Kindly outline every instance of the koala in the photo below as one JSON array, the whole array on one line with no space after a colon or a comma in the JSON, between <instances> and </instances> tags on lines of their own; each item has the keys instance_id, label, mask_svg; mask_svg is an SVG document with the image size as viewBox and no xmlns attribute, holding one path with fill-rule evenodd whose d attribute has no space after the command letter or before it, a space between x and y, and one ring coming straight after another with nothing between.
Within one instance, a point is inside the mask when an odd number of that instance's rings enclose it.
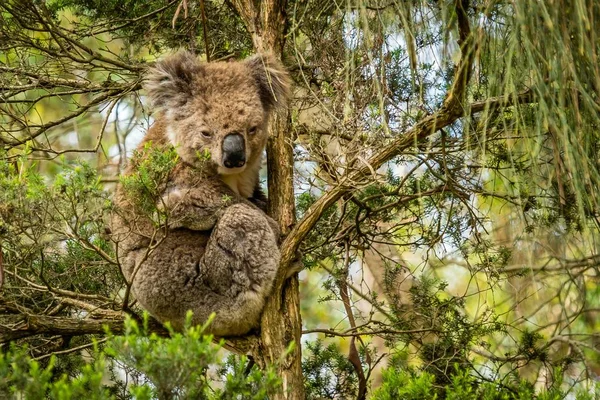
<instances>
[{"instance_id":1,"label":"koala","mask_svg":"<svg viewBox=\"0 0 600 400\"><path fill-rule=\"evenodd\" d=\"M145 87L157 116L139 147L174 147L177 153L177 162L160 191L156 206L167 215L166 222L158 228L134 206L134 202L120 184L116 191L115 203L119 212L113 217L119 260L123 273L140 305L159 321L168 322L176 329L182 329L187 310L193 311L193 324L204 323L212 312L217 314L208 331L218 336L241 336L258 327L261 313L279 267L279 226L264 212L265 198L260 189L259 170L267 139L267 122L273 113L285 107L289 92L290 78L281 63L270 55L257 55L243 61L202 63L189 53L182 52L158 62L147 74ZM136 165L130 165L124 175L132 173Z\"/></svg>"}]
</instances>

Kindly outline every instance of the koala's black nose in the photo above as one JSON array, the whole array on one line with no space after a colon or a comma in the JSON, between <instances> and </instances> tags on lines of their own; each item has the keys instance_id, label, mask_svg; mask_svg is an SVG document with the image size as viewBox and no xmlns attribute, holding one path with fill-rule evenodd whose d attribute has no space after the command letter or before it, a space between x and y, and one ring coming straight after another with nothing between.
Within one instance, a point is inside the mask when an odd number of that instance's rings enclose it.
<instances>
[{"instance_id":1,"label":"koala's black nose","mask_svg":"<svg viewBox=\"0 0 600 400\"><path fill-rule=\"evenodd\" d=\"M223 141L222 148L222 153L223 163L225 167L230 168L235 168L244 166L246 161L245 152L245 144L244 137L240 134L234 133L226 136Z\"/></svg>"}]
</instances>

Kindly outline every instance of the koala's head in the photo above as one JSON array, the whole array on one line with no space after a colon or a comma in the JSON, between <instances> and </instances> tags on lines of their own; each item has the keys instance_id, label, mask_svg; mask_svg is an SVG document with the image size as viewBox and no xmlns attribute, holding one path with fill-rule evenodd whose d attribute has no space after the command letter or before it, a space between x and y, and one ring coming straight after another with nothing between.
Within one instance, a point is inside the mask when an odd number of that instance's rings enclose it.
<instances>
[{"instance_id":1,"label":"koala's head","mask_svg":"<svg viewBox=\"0 0 600 400\"><path fill-rule=\"evenodd\" d=\"M155 109L161 113L169 140L176 147L180 157L187 163L199 166L205 164L208 153L219 174L233 174L242 172L250 165L255 165L260 159L267 140L267 121L271 113L286 106L290 83L289 76L280 62L270 55L257 55L243 61L203 63L190 53L182 52L158 62L148 73L145 86Z\"/></svg>"}]
</instances>

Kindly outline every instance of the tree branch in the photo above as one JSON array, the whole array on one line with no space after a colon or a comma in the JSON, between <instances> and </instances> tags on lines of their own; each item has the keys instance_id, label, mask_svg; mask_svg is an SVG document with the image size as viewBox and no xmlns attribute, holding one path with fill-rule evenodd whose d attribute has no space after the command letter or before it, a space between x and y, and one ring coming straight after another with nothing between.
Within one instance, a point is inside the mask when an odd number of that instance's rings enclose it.
<instances>
[{"instance_id":1,"label":"tree branch","mask_svg":"<svg viewBox=\"0 0 600 400\"><path fill-rule=\"evenodd\" d=\"M0 344L6 343L15 340L41 334L64 335L68 335L73 336L89 334L105 334L105 325L112 333L123 333L124 323L124 316L120 319L83 319L59 317L53 317L38 315L24 315L22 320L13 328L5 326L0 326Z\"/></svg>"},{"instance_id":2,"label":"tree branch","mask_svg":"<svg viewBox=\"0 0 600 400\"><path fill-rule=\"evenodd\" d=\"M469 107L470 111L472 114L495 109L499 107L510 107L519 104L525 104L535 102L536 100L532 89L529 89L521 93L513 95L492 97L482 101L471 103Z\"/></svg>"},{"instance_id":3,"label":"tree branch","mask_svg":"<svg viewBox=\"0 0 600 400\"><path fill-rule=\"evenodd\" d=\"M0 325L0 345L16 340L43 334L54 335L59 335L78 336L90 334L106 334L106 327L114 334L120 334L124 332L125 313L121 313L108 310L104 310L104 317L95 319L89 318L80 318L56 317L40 315L26 314L22 313L12 326ZM168 332L161 324L151 318L148 325L149 332L157 333L162 336L168 336ZM97 315L103 314L99 309Z\"/></svg>"},{"instance_id":4,"label":"tree branch","mask_svg":"<svg viewBox=\"0 0 600 400\"><path fill-rule=\"evenodd\" d=\"M461 48L461 58L454 74L453 83L441 107L434 113L426 117L366 161L362 166L342 177L339 185L329 190L308 209L302 220L296 224L282 245L282 263L288 263L292 260L302 241L316 224L325 210L331 206L345 194L356 190L356 182L362 181L365 177L370 176L371 171L377 169L386 162L397 156L407 149L417 146L440 129L452 124L465 114L466 109L463 105L467 84L470 78L475 53L473 40L466 12L468 1L464 0L455 0L455 8L457 13L459 36L459 44Z\"/></svg>"}]
</instances>

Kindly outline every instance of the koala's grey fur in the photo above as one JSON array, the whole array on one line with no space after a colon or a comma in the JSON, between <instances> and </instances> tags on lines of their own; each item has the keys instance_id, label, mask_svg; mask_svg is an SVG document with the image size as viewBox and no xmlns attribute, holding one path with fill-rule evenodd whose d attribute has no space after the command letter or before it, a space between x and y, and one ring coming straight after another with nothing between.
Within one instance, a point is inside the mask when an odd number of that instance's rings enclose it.
<instances>
[{"instance_id":1,"label":"koala's grey fur","mask_svg":"<svg viewBox=\"0 0 600 400\"><path fill-rule=\"evenodd\" d=\"M117 238L119 258L123 271L140 305L161 322L169 321L177 330L182 328L187 310L193 310L193 324L203 323L212 312L217 314L209 330L217 336L242 335L257 327L261 313L279 266L280 254L278 246L279 232L276 223L256 206L264 204L259 187L259 169L267 138L267 124L270 114L286 105L290 80L283 66L271 55L257 55L244 61L232 62L200 63L192 54L180 53L159 62L148 74L145 87L158 115L155 123L149 130L140 147L149 142L154 146L175 146L180 159L169 177L157 207L167 209L168 224L153 237L155 230L149 219L138 212L121 186L116 190L116 203L120 211L113 219L113 230ZM244 136L246 164L240 168L226 168L223 163L222 139L233 132ZM206 150L210 151L210 161L197 156Z\"/></svg>"}]
</instances>

